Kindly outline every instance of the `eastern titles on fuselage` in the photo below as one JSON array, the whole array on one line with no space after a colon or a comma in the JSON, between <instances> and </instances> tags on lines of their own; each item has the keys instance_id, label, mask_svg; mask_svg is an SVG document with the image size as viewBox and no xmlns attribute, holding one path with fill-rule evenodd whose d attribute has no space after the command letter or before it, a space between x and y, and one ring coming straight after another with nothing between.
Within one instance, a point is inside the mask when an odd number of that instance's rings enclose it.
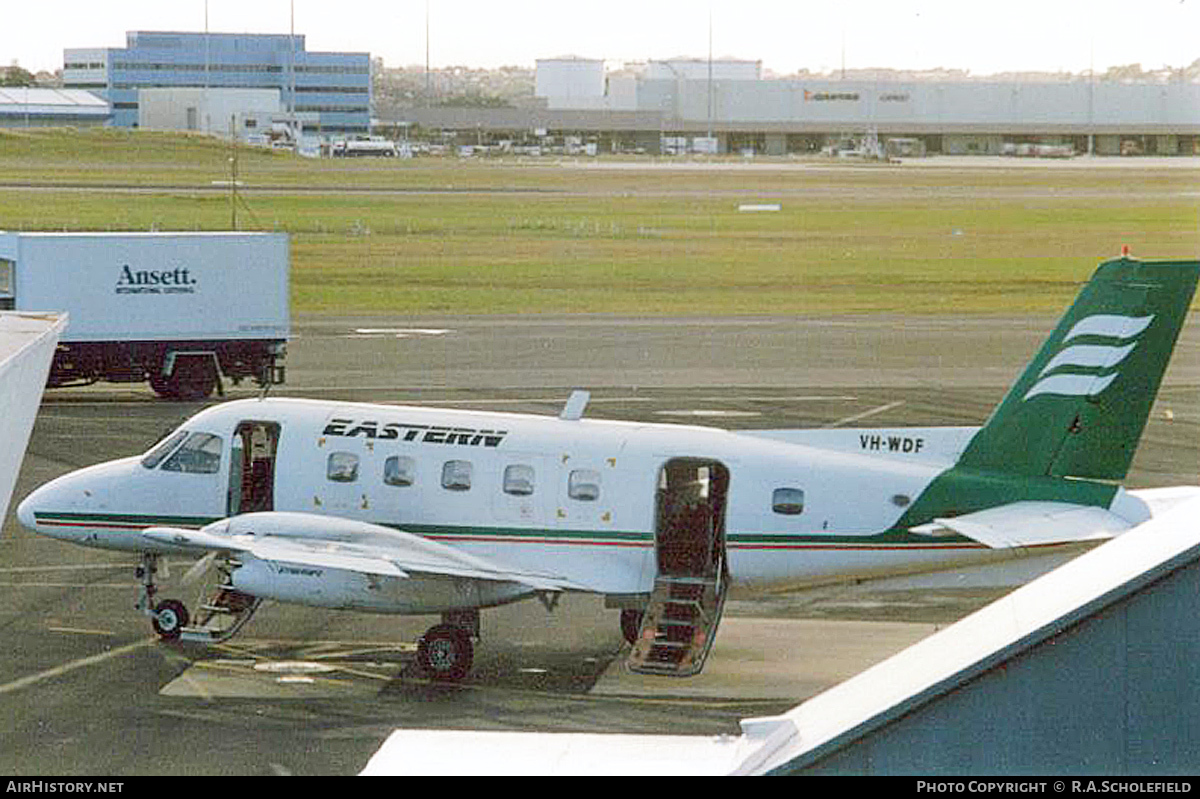
<instances>
[{"instance_id":1,"label":"eastern titles on fuselage","mask_svg":"<svg viewBox=\"0 0 1200 799\"><path fill-rule=\"evenodd\" d=\"M323 429L323 436L360 437L369 439L440 444L449 444L470 446L499 447L507 434L506 430L481 429L453 426L430 425L396 422L382 422L374 420L360 420L334 417Z\"/></svg>"}]
</instances>

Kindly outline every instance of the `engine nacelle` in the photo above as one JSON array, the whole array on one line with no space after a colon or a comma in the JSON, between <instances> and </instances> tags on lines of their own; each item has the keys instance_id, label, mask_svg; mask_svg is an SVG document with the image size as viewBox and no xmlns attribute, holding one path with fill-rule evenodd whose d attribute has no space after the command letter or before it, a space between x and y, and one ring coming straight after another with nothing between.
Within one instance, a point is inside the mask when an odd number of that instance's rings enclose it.
<instances>
[{"instance_id":1,"label":"engine nacelle","mask_svg":"<svg viewBox=\"0 0 1200 799\"><path fill-rule=\"evenodd\" d=\"M242 563L233 570L230 581L236 590L262 598L327 608L381 613L426 614L494 606L526 597L533 593L529 587L518 583L481 581L476 579L435 575L411 575L407 577L381 576L350 570L259 559L242 554L237 559Z\"/></svg>"}]
</instances>

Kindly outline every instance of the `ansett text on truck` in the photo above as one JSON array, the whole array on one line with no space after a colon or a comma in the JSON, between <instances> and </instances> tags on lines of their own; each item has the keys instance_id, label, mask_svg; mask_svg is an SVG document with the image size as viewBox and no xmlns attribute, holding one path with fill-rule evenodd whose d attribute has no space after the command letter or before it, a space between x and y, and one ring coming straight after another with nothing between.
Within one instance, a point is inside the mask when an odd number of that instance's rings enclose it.
<instances>
[{"instance_id":1,"label":"ansett text on truck","mask_svg":"<svg viewBox=\"0 0 1200 799\"><path fill-rule=\"evenodd\" d=\"M198 281L190 275L188 267L158 270L135 270L125 263L120 270L115 290L117 294L194 294Z\"/></svg>"}]
</instances>

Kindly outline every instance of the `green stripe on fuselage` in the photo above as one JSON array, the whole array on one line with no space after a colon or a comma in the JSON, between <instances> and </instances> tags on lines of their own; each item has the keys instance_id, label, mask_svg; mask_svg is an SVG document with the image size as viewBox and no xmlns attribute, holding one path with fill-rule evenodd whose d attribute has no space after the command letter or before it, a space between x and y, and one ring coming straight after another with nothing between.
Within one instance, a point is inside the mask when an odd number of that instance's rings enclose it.
<instances>
[{"instance_id":1,"label":"green stripe on fuselage","mask_svg":"<svg viewBox=\"0 0 1200 799\"><path fill-rule=\"evenodd\" d=\"M578 530L381 523L390 528L450 543L491 540L507 543L546 543L556 545L610 545L653 547L655 539L653 532L634 531ZM909 533L907 529L898 526L884 532L856 534L836 533L803 534L760 532L728 532L727 541L732 548L771 548L787 546L831 546L868 548L884 545L928 544L929 537ZM123 528L162 526L200 527L220 519L210 517L51 512L38 512L38 523ZM937 540L939 544L965 543L970 540L959 536L948 536Z\"/></svg>"}]
</instances>

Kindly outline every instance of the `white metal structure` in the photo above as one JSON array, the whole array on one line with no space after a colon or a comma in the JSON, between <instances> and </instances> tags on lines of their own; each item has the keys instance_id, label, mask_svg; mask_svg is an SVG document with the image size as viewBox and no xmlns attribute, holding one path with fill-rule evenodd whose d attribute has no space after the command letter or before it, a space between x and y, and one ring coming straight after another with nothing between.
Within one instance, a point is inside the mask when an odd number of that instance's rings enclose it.
<instances>
[{"instance_id":1,"label":"white metal structure","mask_svg":"<svg viewBox=\"0 0 1200 799\"><path fill-rule=\"evenodd\" d=\"M64 315L0 313L0 523L5 518L8 505L32 428L55 347L67 320Z\"/></svg>"}]
</instances>

